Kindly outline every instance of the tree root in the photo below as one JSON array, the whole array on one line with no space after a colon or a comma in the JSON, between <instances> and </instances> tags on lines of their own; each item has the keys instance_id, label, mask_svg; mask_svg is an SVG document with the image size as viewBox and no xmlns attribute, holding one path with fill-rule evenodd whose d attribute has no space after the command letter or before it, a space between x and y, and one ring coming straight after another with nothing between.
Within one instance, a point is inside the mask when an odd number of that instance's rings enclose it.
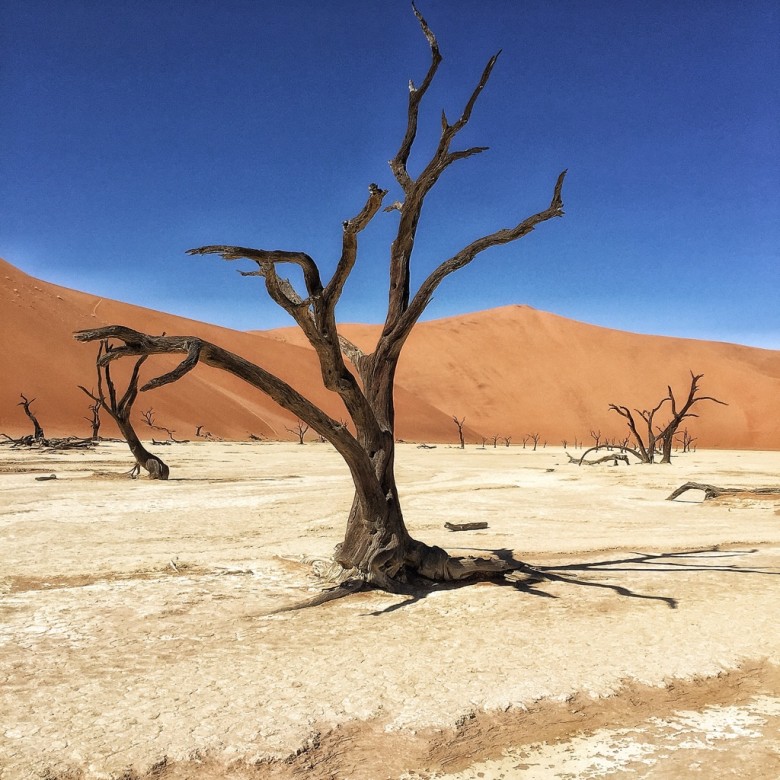
<instances>
[{"instance_id":1,"label":"tree root","mask_svg":"<svg viewBox=\"0 0 780 780\"><path fill-rule=\"evenodd\" d=\"M401 595L412 596L441 583L463 583L490 580L502 580L505 575L520 571L528 571L528 566L519 561L507 560L498 557L452 556L440 547L430 546L416 540L411 540L411 546L407 552L404 565L398 568L395 576L391 576L378 566L374 566L369 572L363 572L356 568L345 568L335 560L312 559L305 562L311 565L317 577L334 585L313 597L286 607L282 607L265 614L272 615L313 607L363 591L373 589Z\"/></svg>"},{"instance_id":2,"label":"tree root","mask_svg":"<svg viewBox=\"0 0 780 780\"><path fill-rule=\"evenodd\" d=\"M294 604L271 611L266 615L273 615L288 612L296 611L310 607L314 607L359 592L367 587L367 583L365 579L355 578L351 578L332 588L325 590L311 598Z\"/></svg>"},{"instance_id":3,"label":"tree root","mask_svg":"<svg viewBox=\"0 0 780 780\"><path fill-rule=\"evenodd\" d=\"M704 492L704 500L710 500L725 496L778 496L780 499L780 487L746 488L720 487L704 483L688 482L679 487L668 496L666 500L673 500L689 490L700 490Z\"/></svg>"}]
</instances>

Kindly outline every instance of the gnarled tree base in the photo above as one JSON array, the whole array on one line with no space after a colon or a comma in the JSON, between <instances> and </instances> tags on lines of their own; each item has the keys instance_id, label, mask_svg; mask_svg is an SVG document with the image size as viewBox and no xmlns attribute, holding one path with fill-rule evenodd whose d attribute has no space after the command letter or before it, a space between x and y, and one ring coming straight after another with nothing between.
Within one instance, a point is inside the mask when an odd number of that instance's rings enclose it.
<instances>
[{"instance_id":1,"label":"gnarled tree base","mask_svg":"<svg viewBox=\"0 0 780 780\"><path fill-rule=\"evenodd\" d=\"M668 496L666 500L673 500L689 490L700 490L704 492L704 501L726 496L745 497L757 496L764 497L776 497L780 499L780 487L748 488L720 487L704 483L688 482L679 487Z\"/></svg>"},{"instance_id":2,"label":"gnarled tree base","mask_svg":"<svg viewBox=\"0 0 780 780\"><path fill-rule=\"evenodd\" d=\"M345 597L364 590L376 589L398 594L411 595L430 588L438 583L473 582L492 580L503 580L505 574L527 569L521 562L497 557L453 556L441 548L410 539L410 549L407 562L395 577L390 577L380 568L365 572L353 567L345 568L335 559L327 561L319 560L311 562L317 576L333 586L306 600L275 610L268 614L278 614L316 606ZM340 545L336 550L337 557L340 550Z\"/></svg>"}]
</instances>

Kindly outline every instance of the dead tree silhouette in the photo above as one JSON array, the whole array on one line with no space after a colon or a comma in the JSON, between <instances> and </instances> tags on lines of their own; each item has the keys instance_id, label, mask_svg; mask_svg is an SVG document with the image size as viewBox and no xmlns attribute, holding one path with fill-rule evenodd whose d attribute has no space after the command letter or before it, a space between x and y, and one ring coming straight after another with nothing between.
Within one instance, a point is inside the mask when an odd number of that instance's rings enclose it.
<instances>
[{"instance_id":1,"label":"dead tree silhouette","mask_svg":"<svg viewBox=\"0 0 780 780\"><path fill-rule=\"evenodd\" d=\"M661 442L662 464L670 464L674 438L682 420L699 415L691 411L694 405L703 401L710 401L722 405L728 404L711 396L696 395L699 391L699 381L704 374L695 375L691 370L691 382L686 400L679 408L671 386L667 386L667 394L650 410L634 410L645 424L646 429L644 438L637 427L637 421L629 407L610 404L609 409L615 411L626 419L628 427L636 445L635 449L624 447L625 451L631 452L644 463L653 463L658 449L658 442ZM659 426L654 422L655 416L666 403L670 404L671 417L666 423Z\"/></svg>"},{"instance_id":2,"label":"dead tree silhouette","mask_svg":"<svg viewBox=\"0 0 780 780\"><path fill-rule=\"evenodd\" d=\"M365 205L354 217L343 222L341 253L329 282L323 282L319 265L308 253L218 245L205 246L188 251L194 255L216 254L227 260L249 259L258 269L241 274L262 278L269 297L292 316L316 352L324 386L341 398L355 431L355 435L285 381L241 357L196 336L152 336L118 325L82 331L74 336L81 341L113 339L122 343L104 353L99 365L124 357L179 353L187 355L177 368L144 384L142 391L173 383L202 363L235 375L266 394L327 439L344 458L356 489L343 540L334 553L336 568L331 579L344 585L327 596L332 599L366 584L394 591L404 588L410 577L420 576L432 580L460 580L501 576L513 566L495 557L457 556L413 538L405 526L395 475L395 424L394 385L401 350L443 280L469 264L486 249L520 240L544 222L563 215L562 191L566 170L558 175L549 205L509 227L478 237L434 268L414 292L412 286L412 259L424 202L442 174L454 164L485 152L487 147L453 148L453 143L471 118L472 112L494 69L499 54L491 56L458 118L453 122L442 112L437 146L415 178L407 166L418 136L418 113L442 61L438 40L416 7L412 8L430 48L431 62L420 85L410 84L405 132L390 167L403 196L384 210L398 215L398 225L390 250L388 305L383 329L372 352L364 352L338 332L334 311L358 257L358 237L380 211L388 191L371 183ZM290 281L278 275L279 265L287 263L300 269L306 292L299 293ZM346 356L356 373L347 366Z\"/></svg>"},{"instance_id":3,"label":"dead tree silhouette","mask_svg":"<svg viewBox=\"0 0 780 780\"><path fill-rule=\"evenodd\" d=\"M97 393L94 394L83 386L79 386L82 391L105 409L115 422L135 458L136 463L129 473L134 479L142 468L148 472L150 479L167 480L169 475L169 467L158 457L147 450L141 442L130 421L131 410L138 394L139 371L148 356L144 355L136 361L126 390L120 399L117 395L116 388L111 375L110 362L114 355L115 350L106 339L101 339L96 360L97 382Z\"/></svg>"}]
</instances>

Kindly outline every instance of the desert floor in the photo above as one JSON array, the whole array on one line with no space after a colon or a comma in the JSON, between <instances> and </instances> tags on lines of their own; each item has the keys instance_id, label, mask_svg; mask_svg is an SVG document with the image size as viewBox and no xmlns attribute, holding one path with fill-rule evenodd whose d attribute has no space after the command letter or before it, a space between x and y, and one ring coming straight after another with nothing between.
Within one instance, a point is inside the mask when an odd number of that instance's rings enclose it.
<instances>
[{"instance_id":1,"label":"desert floor","mask_svg":"<svg viewBox=\"0 0 780 780\"><path fill-rule=\"evenodd\" d=\"M689 479L729 486L760 486L780 483L780 453L702 451L677 457L672 465L576 467L560 448L420 449L399 445L398 473L408 526L415 536L447 548L509 551L539 572L518 574L512 583L439 588L411 597L367 591L314 608L268 615L320 591L309 561L327 557L340 539L352 495L347 470L328 444L190 443L156 449L172 468L168 483L118 476L132 464L124 444L103 442L94 452L44 453L0 448L0 774L1 778L293 778L524 778L778 778L780 769L780 501L737 498L703 502L700 492L667 502L670 491ZM442 523L487 520L488 530L452 533Z\"/></svg>"}]
</instances>

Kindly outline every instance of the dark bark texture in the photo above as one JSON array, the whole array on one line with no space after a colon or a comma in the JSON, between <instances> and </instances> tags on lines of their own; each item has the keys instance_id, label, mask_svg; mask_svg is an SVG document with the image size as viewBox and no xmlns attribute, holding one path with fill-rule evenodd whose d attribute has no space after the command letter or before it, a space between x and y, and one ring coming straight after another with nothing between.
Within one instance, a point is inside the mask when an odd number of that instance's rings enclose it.
<instances>
[{"instance_id":1,"label":"dark bark texture","mask_svg":"<svg viewBox=\"0 0 780 780\"><path fill-rule=\"evenodd\" d=\"M147 450L137 435L130 421L131 410L139 392L138 387L140 368L147 358L145 354L136 361L126 391L120 398L117 394L110 368L110 360L113 350L107 338L100 338L100 345L96 361L97 377L97 395L80 385L80 389L102 407L113 418L135 459L135 465L130 473L134 478L143 468L148 474L150 479L167 480L169 475L169 467L158 457Z\"/></svg>"},{"instance_id":2,"label":"dark bark texture","mask_svg":"<svg viewBox=\"0 0 780 780\"><path fill-rule=\"evenodd\" d=\"M689 490L704 491L704 500L710 500L723 497L742 497L746 498L753 497L775 497L780 498L780 486L756 488L734 487L721 487L705 483L687 482L682 485L666 498L669 500L674 500Z\"/></svg>"},{"instance_id":3,"label":"dark bark texture","mask_svg":"<svg viewBox=\"0 0 780 780\"><path fill-rule=\"evenodd\" d=\"M410 82L405 132L399 148L389 164L403 197L385 210L398 218L398 227L390 248L388 305L384 326L373 351L367 354L338 333L334 311L357 259L359 235L381 210L387 191L371 183L365 204L355 216L343 222L341 252L330 279L326 283L315 260L305 252L258 249L226 245L210 245L188 251L194 255L216 254L227 260L247 259L257 268L242 275L261 277L269 297L294 318L318 356L323 385L341 398L355 432L333 418L280 378L220 347L193 336L151 336L117 325L76 333L80 341L107 340L122 343L103 353L99 362L104 367L117 358L179 353L186 356L178 368L143 385L141 392L176 381L200 363L229 372L271 397L335 447L348 465L356 489L344 537L335 554L341 582L359 581L391 590L402 588L411 575L442 581L499 575L515 565L495 558L461 558L412 538L404 522L395 477L395 412L393 392L398 360L407 338L444 278L472 262L484 250L521 239L543 222L563 215L562 190L566 171L557 176L549 206L509 227L481 236L436 266L414 292L411 283L411 265L424 199L450 165L484 152L487 147L453 148L454 141L470 119L478 98L489 79L498 55L489 60L458 118L453 123L442 113L438 144L415 178L406 167L417 135L419 109L442 61L436 38L417 8L413 9L430 49L431 62L419 87ZM305 289L300 291L278 273L284 263L299 267Z\"/></svg>"}]
</instances>

